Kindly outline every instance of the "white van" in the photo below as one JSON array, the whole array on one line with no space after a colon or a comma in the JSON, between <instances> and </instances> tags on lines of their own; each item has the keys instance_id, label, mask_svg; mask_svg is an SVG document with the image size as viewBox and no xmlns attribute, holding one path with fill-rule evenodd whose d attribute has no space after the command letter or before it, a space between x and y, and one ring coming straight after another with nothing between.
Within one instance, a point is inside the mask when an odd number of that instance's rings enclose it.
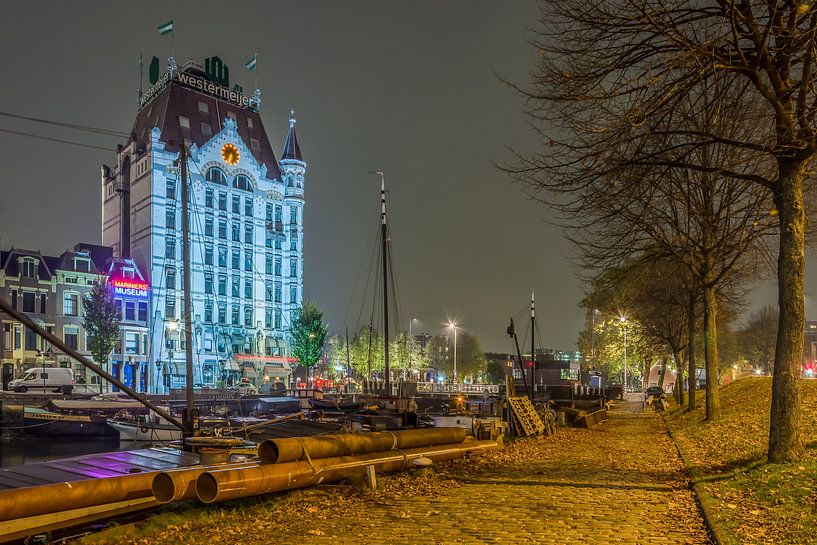
<instances>
[{"instance_id":1,"label":"white van","mask_svg":"<svg viewBox=\"0 0 817 545\"><path fill-rule=\"evenodd\" d=\"M27 370L21 378L13 380L9 382L9 388L17 392L37 391L61 393L70 393L74 385L74 378L72 369L68 368L32 368Z\"/></svg>"}]
</instances>

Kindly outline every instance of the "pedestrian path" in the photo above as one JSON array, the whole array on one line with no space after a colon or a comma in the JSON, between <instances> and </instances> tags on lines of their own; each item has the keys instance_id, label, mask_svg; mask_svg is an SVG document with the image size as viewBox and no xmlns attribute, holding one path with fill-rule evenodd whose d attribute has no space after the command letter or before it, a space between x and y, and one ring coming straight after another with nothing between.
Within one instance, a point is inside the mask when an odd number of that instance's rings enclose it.
<instances>
[{"instance_id":1,"label":"pedestrian path","mask_svg":"<svg viewBox=\"0 0 817 545\"><path fill-rule=\"evenodd\" d=\"M409 497L370 507L364 520L336 519L322 527L322 536L304 536L291 542L299 545L352 543L361 544L425 544L429 545L519 543L557 544L682 544L687 545L708 544L709 540L692 494L688 488L674 444L667 436L663 422L653 411L641 413L641 403L627 401L610 412L610 420L595 430L572 430L559 434L554 455L531 463L512 464L461 480L462 486L446 489L435 497Z\"/></svg>"}]
</instances>

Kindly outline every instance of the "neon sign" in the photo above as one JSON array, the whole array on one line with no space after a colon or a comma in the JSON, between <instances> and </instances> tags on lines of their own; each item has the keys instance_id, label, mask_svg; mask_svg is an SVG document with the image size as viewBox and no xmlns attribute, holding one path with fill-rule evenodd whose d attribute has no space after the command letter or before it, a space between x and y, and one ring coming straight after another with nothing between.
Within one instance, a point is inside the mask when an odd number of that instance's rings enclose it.
<instances>
[{"instance_id":1,"label":"neon sign","mask_svg":"<svg viewBox=\"0 0 817 545\"><path fill-rule=\"evenodd\" d=\"M115 296L132 297L132 298L147 299L148 297L149 285L146 283L131 279L112 279L111 284L113 288L113 292Z\"/></svg>"}]
</instances>

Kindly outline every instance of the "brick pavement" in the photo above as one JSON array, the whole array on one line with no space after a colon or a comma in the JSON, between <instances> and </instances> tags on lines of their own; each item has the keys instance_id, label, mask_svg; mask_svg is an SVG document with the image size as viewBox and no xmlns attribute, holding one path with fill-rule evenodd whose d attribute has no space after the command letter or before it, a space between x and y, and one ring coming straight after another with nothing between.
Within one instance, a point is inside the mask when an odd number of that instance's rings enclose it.
<instances>
[{"instance_id":1,"label":"brick pavement","mask_svg":"<svg viewBox=\"0 0 817 545\"><path fill-rule=\"evenodd\" d=\"M563 544L709 544L708 539L692 495L687 486L674 445L666 435L663 421L652 412L641 413L641 403L627 402L611 412L609 421L596 430L568 430L555 439L566 444L555 457L524 464L511 464L462 481L462 486L443 490L438 497L408 497L372 507L366 520L331 519L320 526L323 535L300 536L289 542L286 536L276 536L276 543L296 543L300 545L377 544L426 544L430 545L520 543Z\"/></svg>"}]
</instances>

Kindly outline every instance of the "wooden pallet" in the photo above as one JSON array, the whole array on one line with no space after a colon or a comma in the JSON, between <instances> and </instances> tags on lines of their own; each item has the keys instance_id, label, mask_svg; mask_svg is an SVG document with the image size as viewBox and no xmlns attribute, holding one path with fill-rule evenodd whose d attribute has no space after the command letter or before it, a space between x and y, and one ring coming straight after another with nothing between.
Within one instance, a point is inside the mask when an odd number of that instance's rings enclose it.
<instances>
[{"instance_id":1,"label":"wooden pallet","mask_svg":"<svg viewBox=\"0 0 817 545\"><path fill-rule=\"evenodd\" d=\"M539 435L545 432L544 422L536 412L530 400L526 395L521 397L509 397L507 398L517 425L517 429L521 431L523 435L528 436Z\"/></svg>"}]
</instances>

